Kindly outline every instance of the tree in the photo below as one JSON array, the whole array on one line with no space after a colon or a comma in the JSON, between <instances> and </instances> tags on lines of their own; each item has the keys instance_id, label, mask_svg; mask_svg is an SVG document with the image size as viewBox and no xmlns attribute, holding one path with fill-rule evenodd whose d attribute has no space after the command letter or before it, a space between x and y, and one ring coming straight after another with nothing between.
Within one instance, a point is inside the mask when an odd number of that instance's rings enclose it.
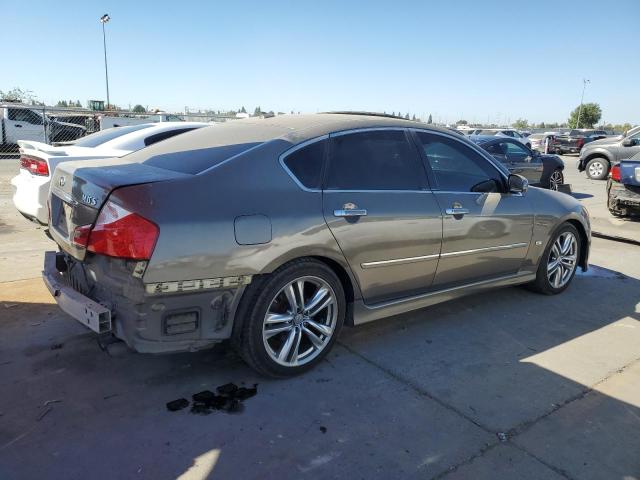
<instances>
[{"instance_id":1,"label":"tree","mask_svg":"<svg viewBox=\"0 0 640 480\"><path fill-rule=\"evenodd\" d=\"M262 113L260 106L258 106L254 109L254 113L253 116L260 116Z\"/></svg>"},{"instance_id":2,"label":"tree","mask_svg":"<svg viewBox=\"0 0 640 480\"><path fill-rule=\"evenodd\" d=\"M56 106L59 107L67 107L68 105L67 101L65 100L61 100L57 102Z\"/></svg>"},{"instance_id":3,"label":"tree","mask_svg":"<svg viewBox=\"0 0 640 480\"><path fill-rule=\"evenodd\" d=\"M411 119L410 118L409 112L408 114L407 112L404 118L407 120Z\"/></svg>"},{"instance_id":4,"label":"tree","mask_svg":"<svg viewBox=\"0 0 640 480\"><path fill-rule=\"evenodd\" d=\"M431 124L433 123L432 118L432 116L433 115L429 114L427 122L427 124Z\"/></svg>"},{"instance_id":5,"label":"tree","mask_svg":"<svg viewBox=\"0 0 640 480\"><path fill-rule=\"evenodd\" d=\"M0 100L11 102L18 102L35 104L39 102L37 102L37 98L32 91L28 90L24 90L18 87L14 87L14 88L8 91L4 92L0 89Z\"/></svg>"},{"instance_id":6,"label":"tree","mask_svg":"<svg viewBox=\"0 0 640 480\"><path fill-rule=\"evenodd\" d=\"M582 109L579 105L572 111L568 120L569 128L592 128L601 119L602 111L598 103L586 103L582 105ZM579 125L578 122L578 116L579 118Z\"/></svg>"},{"instance_id":7,"label":"tree","mask_svg":"<svg viewBox=\"0 0 640 480\"><path fill-rule=\"evenodd\" d=\"M145 107L139 104L137 104L133 107L132 111L135 113L145 113L146 111Z\"/></svg>"},{"instance_id":8,"label":"tree","mask_svg":"<svg viewBox=\"0 0 640 480\"><path fill-rule=\"evenodd\" d=\"M469 123L465 120L463 119L456 121L456 125L466 125Z\"/></svg>"},{"instance_id":9,"label":"tree","mask_svg":"<svg viewBox=\"0 0 640 480\"><path fill-rule=\"evenodd\" d=\"M412 116L412 121L416 121L416 117L414 113Z\"/></svg>"},{"instance_id":10,"label":"tree","mask_svg":"<svg viewBox=\"0 0 640 480\"><path fill-rule=\"evenodd\" d=\"M519 118L513 123L513 127L517 129L522 130L529 128L529 124L527 120L525 119Z\"/></svg>"},{"instance_id":11,"label":"tree","mask_svg":"<svg viewBox=\"0 0 640 480\"><path fill-rule=\"evenodd\" d=\"M240 110L240 113L246 113L246 110L244 106L242 106Z\"/></svg>"}]
</instances>

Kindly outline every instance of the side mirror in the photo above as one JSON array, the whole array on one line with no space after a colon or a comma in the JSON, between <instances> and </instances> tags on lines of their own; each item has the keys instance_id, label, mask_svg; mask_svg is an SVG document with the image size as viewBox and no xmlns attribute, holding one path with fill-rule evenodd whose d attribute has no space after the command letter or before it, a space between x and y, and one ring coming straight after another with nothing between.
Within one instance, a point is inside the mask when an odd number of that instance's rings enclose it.
<instances>
[{"instance_id":1,"label":"side mirror","mask_svg":"<svg viewBox=\"0 0 640 480\"><path fill-rule=\"evenodd\" d=\"M524 177L520 175L516 174L510 174L508 178L508 187L510 193L515 193L524 194L528 189L529 183L528 185L528 180Z\"/></svg>"},{"instance_id":2,"label":"side mirror","mask_svg":"<svg viewBox=\"0 0 640 480\"><path fill-rule=\"evenodd\" d=\"M630 138L625 138L622 143L622 145L626 147L630 147L635 145L635 140Z\"/></svg>"}]
</instances>

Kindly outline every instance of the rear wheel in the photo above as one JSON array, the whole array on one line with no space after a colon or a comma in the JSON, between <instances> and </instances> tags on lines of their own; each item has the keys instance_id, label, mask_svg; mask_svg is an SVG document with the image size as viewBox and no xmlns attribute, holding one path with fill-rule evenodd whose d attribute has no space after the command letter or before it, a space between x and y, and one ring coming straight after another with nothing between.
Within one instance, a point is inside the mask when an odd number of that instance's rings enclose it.
<instances>
[{"instance_id":1,"label":"rear wheel","mask_svg":"<svg viewBox=\"0 0 640 480\"><path fill-rule=\"evenodd\" d=\"M552 173L549 180L549 189L556 191L558 191L560 187L560 186L564 184L564 179L562 171L559 169L555 169Z\"/></svg>"},{"instance_id":2,"label":"rear wheel","mask_svg":"<svg viewBox=\"0 0 640 480\"><path fill-rule=\"evenodd\" d=\"M586 165L586 172L588 177L592 179L599 180L605 179L609 171L609 163L606 159L599 157L590 160Z\"/></svg>"},{"instance_id":3,"label":"rear wheel","mask_svg":"<svg viewBox=\"0 0 640 480\"><path fill-rule=\"evenodd\" d=\"M307 371L320 362L332 347L343 324L346 310L345 294L340 281L333 271L323 263L310 259L301 259L284 266L259 283L250 285L243 302L244 306L238 312L245 317L239 344L239 351L244 360L259 373L274 377L287 377Z\"/></svg>"},{"instance_id":4,"label":"rear wheel","mask_svg":"<svg viewBox=\"0 0 640 480\"><path fill-rule=\"evenodd\" d=\"M560 228L552 238L544 252L540 260L535 281L529 285L532 289L540 293L551 295L560 293L567 288L575 275L580 257L581 245L580 235L577 230L573 225L566 223Z\"/></svg>"}]
</instances>

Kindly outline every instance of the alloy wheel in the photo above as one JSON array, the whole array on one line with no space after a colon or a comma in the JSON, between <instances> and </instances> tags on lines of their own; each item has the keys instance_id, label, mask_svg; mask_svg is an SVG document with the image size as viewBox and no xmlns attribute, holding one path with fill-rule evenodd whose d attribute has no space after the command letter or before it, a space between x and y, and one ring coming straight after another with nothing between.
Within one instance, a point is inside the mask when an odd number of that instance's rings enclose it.
<instances>
[{"instance_id":1,"label":"alloy wheel","mask_svg":"<svg viewBox=\"0 0 640 480\"><path fill-rule=\"evenodd\" d=\"M550 251L547 267L547 277L551 286L557 289L565 286L571 278L576 268L578 245L575 235L572 232L568 231L559 235L556 239Z\"/></svg>"},{"instance_id":2,"label":"alloy wheel","mask_svg":"<svg viewBox=\"0 0 640 480\"><path fill-rule=\"evenodd\" d=\"M550 189L556 191L558 191L560 187L564 182L562 171L556 170L551 174L550 181Z\"/></svg>"},{"instance_id":3,"label":"alloy wheel","mask_svg":"<svg viewBox=\"0 0 640 480\"><path fill-rule=\"evenodd\" d=\"M321 278L313 276L306 276L295 279L279 290L270 303L264 318L262 331L264 346L271 359L281 365L291 367L304 365L318 356L330 342L336 327L338 312L338 305L335 292L329 284Z\"/></svg>"},{"instance_id":4,"label":"alloy wheel","mask_svg":"<svg viewBox=\"0 0 640 480\"><path fill-rule=\"evenodd\" d=\"M593 178L594 177L601 177L604 172L604 168L605 168L602 162L596 161L598 162L592 162L589 167L589 176Z\"/></svg>"}]
</instances>

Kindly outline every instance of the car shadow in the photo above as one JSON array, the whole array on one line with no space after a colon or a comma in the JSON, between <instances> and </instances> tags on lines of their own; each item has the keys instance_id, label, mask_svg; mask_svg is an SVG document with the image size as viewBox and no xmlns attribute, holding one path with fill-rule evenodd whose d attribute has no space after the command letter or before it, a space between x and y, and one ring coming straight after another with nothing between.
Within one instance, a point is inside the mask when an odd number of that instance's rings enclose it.
<instances>
[{"instance_id":1,"label":"car shadow","mask_svg":"<svg viewBox=\"0 0 640 480\"><path fill-rule=\"evenodd\" d=\"M572 192L570 195L579 200L588 198L592 198L594 195L583 193L576 192Z\"/></svg>"},{"instance_id":2,"label":"car shadow","mask_svg":"<svg viewBox=\"0 0 640 480\"><path fill-rule=\"evenodd\" d=\"M14 302L10 308L0 304L0 389L3 393L0 439L0 477L11 471L18 478L34 478L54 469L69 478L175 478L187 473L202 478L264 478L289 476L387 478L402 476L436 476L498 441L498 433L576 478L621 478L637 474L639 467L638 400L609 390L601 382L637 359L640 281L603 267L578 275L567 291L557 296L538 295L521 288L507 288L479 294L358 327L344 329L335 348L321 364L302 376L285 380L264 379L253 372L226 345L202 352L155 356L123 352L113 356L99 348L94 336L50 304ZM200 415L188 411L168 412L165 403L228 383L258 385L258 395L245 401L243 412Z\"/></svg>"}]
</instances>

